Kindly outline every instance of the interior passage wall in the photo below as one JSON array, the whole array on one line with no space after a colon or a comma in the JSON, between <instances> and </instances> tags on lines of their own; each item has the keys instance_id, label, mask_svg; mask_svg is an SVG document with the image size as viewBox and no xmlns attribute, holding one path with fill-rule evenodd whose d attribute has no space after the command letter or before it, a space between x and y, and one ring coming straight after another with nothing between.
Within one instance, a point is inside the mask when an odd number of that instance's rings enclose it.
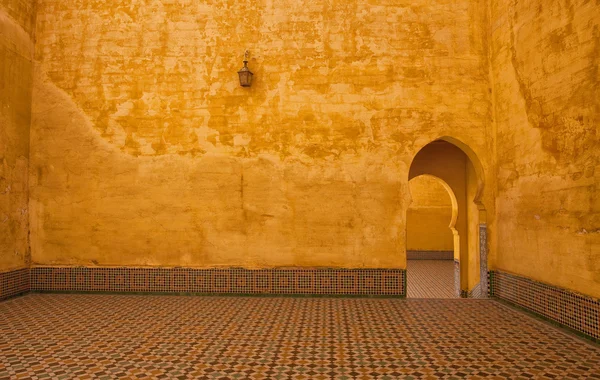
<instances>
[{"instance_id":1,"label":"interior passage wall","mask_svg":"<svg viewBox=\"0 0 600 380\"><path fill-rule=\"evenodd\" d=\"M38 12L30 178L32 260L35 265L242 266L246 267L309 266L404 268L408 165L420 148L441 136L452 136L473 148L487 167L491 164L491 113L486 41L487 13L483 0L390 2L285 0L281 1L218 1L38 0ZM250 69L256 74L252 88L240 88L237 77L245 48L250 50Z\"/></svg>"},{"instance_id":2,"label":"interior passage wall","mask_svg":"<svg viewBox=\"0 0 600 380\"><path fill-rule=\"evenodd\" d=\"M492 62L497 125L498 189L497 209L498 247L496 268L600 298L600 147L598 131L600 120L600 88L598 68L600 64L600 2L586 0L492 0Z\"/></svg>"},{"instance_id":3,"label":"interior passage wall","mask_svg":"<svg viewBox=\"0 0 600 380\"><path fill-rule=\"evenodd\" d=\"M468 272L469 276L468 281L468 288L471 292L480 281L481 279L480 262L481 257L480 246L480 217L479 206L472 200L476 199L478 190L477 175L474 166L470 160L466 160L465 165L465 176L466 184L465 188L466 194L467 232L468 246Z\"/></svg>"},{"instance_id":4,"label":"interior passage wall","mask_svg":"<svg viewBox=\"0 0 600 380\"><path fill-rule=\"evenodd\" d=\"M0 5L0 271L22 268L29 266L28 221L28 180L29 134L31 114L33 39L35 25L34 0L1 0Z\"/></svg>"},{"instance_id":5,"label":"interior passage wall","mask_svg":"<svg viewBox=\"0 0 600 380\"><path fill-rule=\"evenodd\" d=\"M449 227L452 217L452 209L451 198L443 184L439 180L429 176L418 176L409 181L409 186L412 200L407 215L407 250L430 251L454 251L453 247L454 239L453 234Z\"/></svg>"}]
</instances>

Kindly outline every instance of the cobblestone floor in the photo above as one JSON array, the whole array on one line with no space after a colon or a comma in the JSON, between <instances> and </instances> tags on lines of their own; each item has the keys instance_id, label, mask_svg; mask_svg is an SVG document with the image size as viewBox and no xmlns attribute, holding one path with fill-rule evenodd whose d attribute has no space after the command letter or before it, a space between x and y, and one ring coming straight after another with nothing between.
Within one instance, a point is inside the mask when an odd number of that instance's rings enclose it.
<instances>
[{"instance_id":1,"label":"cobblestone floor","mask_svg":"<svg viewBox=\"0 0 600 380\"><path fill-rule=\"evenodd\" d=\"M457 298L454 282L454 262L451 260L407 260L407 298Z\"/></svg>"},{"instance_id":2,"label":"cobblestone floor","mask_svg":"<svg viewBox=\"0 0 600 380\"><path fill-rule=\"evenodd\" d=\"M306 298L206 297L57 294L31 294L0 303L0 378L50 378L54 379L129 378L282 379L302 379L495 378L564 378L600 379L600 348L493 300L433 299Z\"/></svg>"}]
</instances>

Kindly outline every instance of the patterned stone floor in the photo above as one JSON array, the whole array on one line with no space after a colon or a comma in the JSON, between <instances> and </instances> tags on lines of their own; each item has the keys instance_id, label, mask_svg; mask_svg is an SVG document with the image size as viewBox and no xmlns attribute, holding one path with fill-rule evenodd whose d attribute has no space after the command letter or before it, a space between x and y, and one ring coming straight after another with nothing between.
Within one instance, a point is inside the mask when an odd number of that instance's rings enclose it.
<instances>
[{"instance_id":1,"label":"patterned stone floor","mask_svg":"<svg viewBox=\"0 0 600 380\"><path fill-rule=\"evenodd\" d=\"M407 298L457 298L454 282L454 261L450 260L407 260Z\"/></svg>"},{"instance_id":2,"label":"patterned stone floor","mask_svg":"<svg viewBox=\"0 0 600 380\"><path fill-rule=\"evenodd\" d=\"M567 378L600 379L600 348L564 333L554 327L492 300L455 300L339 298L271 298L53 294L31 294L0 303L0 378L104 379L121 378L290 379L344 379L533 378L563 379Z\"/></svg>"}]
</instances>

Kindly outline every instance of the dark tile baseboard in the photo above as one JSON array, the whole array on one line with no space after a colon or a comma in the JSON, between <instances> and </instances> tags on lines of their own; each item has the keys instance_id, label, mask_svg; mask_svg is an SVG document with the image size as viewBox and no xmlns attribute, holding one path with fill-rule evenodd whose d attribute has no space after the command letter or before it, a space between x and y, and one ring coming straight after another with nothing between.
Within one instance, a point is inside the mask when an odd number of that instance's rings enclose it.
<instances>
[{"instance_id":1,"label":"dark tile baseboard","mask_svg":"<svg viewBox=\"0 0 600 380\"><path fill-rule=\"evenodd\" d=\"M28 292L30 288L30 277L28 268L22 268L24 269L12 270L13 271L0 272L0 300L2 300L22 294Z\"/></svg>"},{"instance_id":2,"label":"dark tile baseboard","mask_svg":"<svg viewBox=\"0 0 600 380\"><path fill-rule=\"evenodd\" d=\"M388 296L405 297L405 269L350 269L318 268L264 269L254 270L239 268L217 269L167 268L126 268L50 267L38 267L30 269L31 291L119 292L152 293L235 294L337 295Z\"/></svg>"},{"instance_id":3,"label":"dark tile baseboard","mask_svg":"<svg viewBox=\"0 0 600 380\"><path fill-rule=\"evenodd\" d=\"M401 269L366 269L304 268L252 270L240 268L217 269L163 268L97 268L75 267L39 267L5 272L0 272L0 301L30 291L148 293L167 293L270 295L310 295L387 296L404 297L406 289L406 272ZM499 271L491 271L490 276L490 292L491 296L517 306L570 329L596 341L600 341L600 300L519 276Z\"/></svg>"},{"instance_id":4,"label":"dark tile baseboard","mask_svg":"<svg viewBox=\"0 0 600 380\"><path fill-rule=\"evenodd\" d=\"M493 270L490 274L490 294L494 297L527 310L541 317L566 327L595 341L600 341L600 300L591 297L509 273Z\"/></svg>"},{"instance_id":5,"label":"dark tile baseboard","mask_svg":"<svg viewBox=\"0 0 600 380\"><path fill-rule=\"evenodd\" d=\"M454 251L435 251L413 250L407 250L407 260L454 260Z\"/></svg>"}]
</instances>

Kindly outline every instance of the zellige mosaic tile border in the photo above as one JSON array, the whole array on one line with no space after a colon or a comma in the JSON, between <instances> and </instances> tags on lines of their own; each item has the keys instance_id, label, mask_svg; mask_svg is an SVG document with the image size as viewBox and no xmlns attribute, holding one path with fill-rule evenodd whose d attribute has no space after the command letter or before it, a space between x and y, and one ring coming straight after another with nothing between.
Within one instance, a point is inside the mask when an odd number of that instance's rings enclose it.
<instances>
[{"instance_id":1,"label":"zellige mosaic tile border","mask_svg":"<svg viewBox=\"0 0 600 380\"><path fill-rule=\"evenodd\" d=\"M128 267L116 268L94 267L37 267L30 270L32 291L126 292L233 294L343 295L405 296L405 269L350 269L318 268L264 269L254 270L239 268L217 269L167 268L132 268Z\"/></svg>"},{"instance_id":2,"label":"zellige mosaic tile border","mask_svg":"<svg viewBox=\"0 0 600 380\"><path fill-rule=\"evenodd\" d=\"M461 293L460 272L460 261L455 259L453 261L454 281L454 286L455 296L457 297L461 297Z\"/></svg>"},{"instance_id":3,"label":"zellige mosaic tile border","mask_svg":"<svg viewBox=\"0 0 600 380\"><path fill-rule=\"evenodd\" d=\"M21 269L3 272L0 272L0 301L5 299L19 295L28 292L30 287L29 281L30 279L29 272L29 268L23 268Z\"/></svg>"},{"instance_id":4,"label":"zellige mosaic tile border","mask_svg":"<svg viewBox=\"0 0 600 380\"><path fill-rule=\"evenodd\" d=\"M509 273L498 271L490 271L490 292L492 296L508 302L580 333L596 341L600 341L600 300L591 297Z\"/></svg>"},{"instance_id":5,"label":"zellige mosaic tile border","mask_svg":"<svg viewBox=\"0 0 600 380\"><path fill-rule=\"evenodd\" d=\"M348 269L304 268L252 270L240 268L220 269L164 268L104 268L68 267L38 267L0 272L0 301L30 291L121 292L146 293L167 293L297 295L341 295L406 297L406 271L401 269ZM491 271L490 276L490 296L506 301L580 333L596 341L600 341L600 300L567 290L501 271Z\"/></svg>"},{"instance_id":6,"label":"zellige mosaic tile border","mask_svg":"<svg viewBox=\"0 0 600 380\"><path fill-rule=\"evenodd\" d=\"M416 250L408 250L406 254L407 254L407 260L454 260L454 251L438 251Z\"/></svg>"}]
</instances>

